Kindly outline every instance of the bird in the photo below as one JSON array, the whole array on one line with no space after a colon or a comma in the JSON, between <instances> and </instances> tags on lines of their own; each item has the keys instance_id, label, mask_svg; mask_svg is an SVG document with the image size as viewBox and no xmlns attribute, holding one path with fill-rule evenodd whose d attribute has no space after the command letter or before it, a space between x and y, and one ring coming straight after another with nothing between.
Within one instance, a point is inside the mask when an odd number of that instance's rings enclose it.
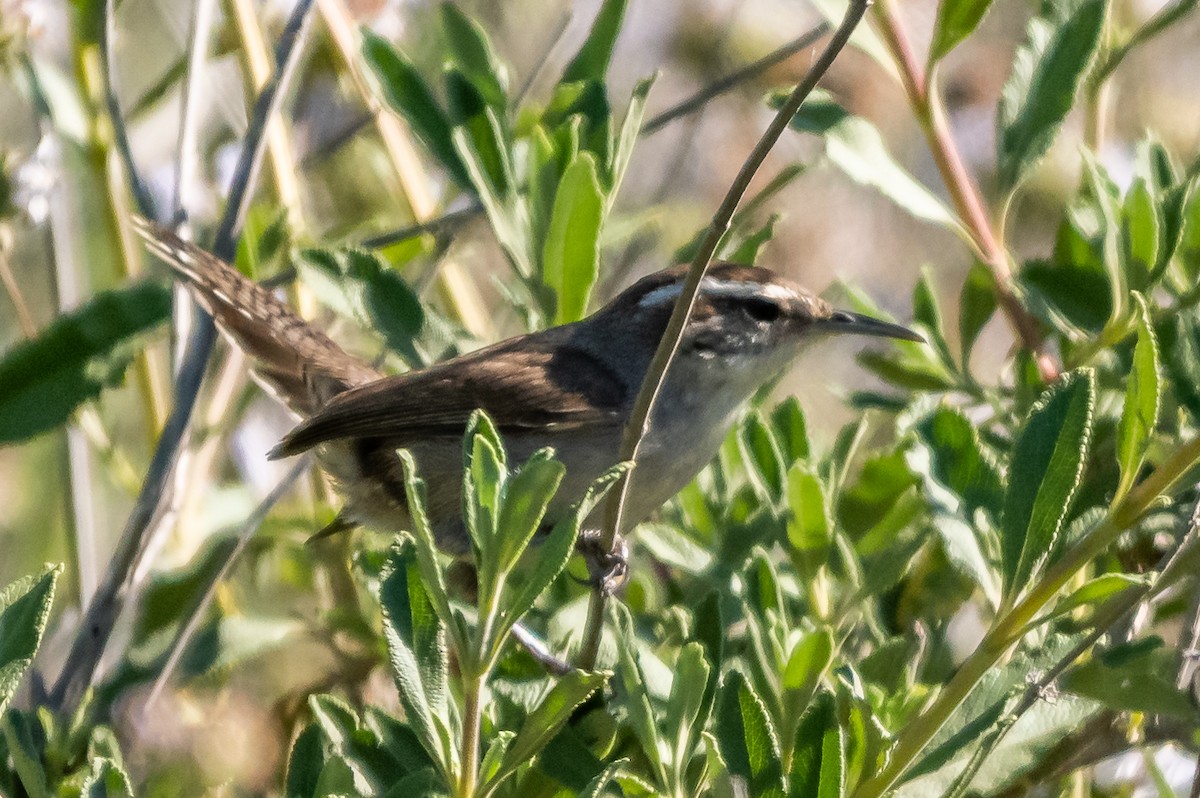
<instances>
[{"instance_id":1,"label":"bird","mask_svg":"<svg viewBox=\"0 0 1200 798\"><path fill-rule=\"evenodd\" d=\"M403 462L398 452L407 449L427 487L427 514L437 545L449 554L467 554L471 541L462 515L463 434L478 409L489 415L515 464L550 446L567 470L542 524L548 529L580 500L593 482L620 461L621 435L687 275L687 266L675 266L645 276L583 320L517 336L424 368L390 376L350 354L287 306L279 297L215 256L163 227L139 218L134 225L150 249L178 275L225 336L252 358L254 378L301 419L269 454L279 459L312 451L344 500L336 529L361 525L391 533L411 528ZM833 335L856 334L921 342L921 336L903 326L839 308L767 268L719 262L709 267L651 416L625 506L623 536L680 491L712 458L746 402L759 388L783 371L808 344Z\"/></svg>"}]
</instances>

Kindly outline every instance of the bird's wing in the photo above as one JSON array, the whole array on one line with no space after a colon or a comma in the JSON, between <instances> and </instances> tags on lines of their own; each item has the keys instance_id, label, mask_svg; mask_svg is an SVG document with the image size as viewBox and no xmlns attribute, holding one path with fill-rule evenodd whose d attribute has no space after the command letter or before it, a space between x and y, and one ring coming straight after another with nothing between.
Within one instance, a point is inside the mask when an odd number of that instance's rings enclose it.
<instances>
[{"instance_id":1,"label":"bird's wing","mask_svg":"<svg viewBox=\"0 0 1200 798\"><path fill-rule=\"evenodd\" d=\"M472 413L479 408L487 412L502 434L541 429L622 424L631 390L614 370L589 353L566 342L564 328L518 338L417 372L381 379L343 392L288 434L272 453L273 457L291 456L326 441L349 438L389 438L401 447L408 441L437 436L461 436Z\"/></svg>"}]
</instances>

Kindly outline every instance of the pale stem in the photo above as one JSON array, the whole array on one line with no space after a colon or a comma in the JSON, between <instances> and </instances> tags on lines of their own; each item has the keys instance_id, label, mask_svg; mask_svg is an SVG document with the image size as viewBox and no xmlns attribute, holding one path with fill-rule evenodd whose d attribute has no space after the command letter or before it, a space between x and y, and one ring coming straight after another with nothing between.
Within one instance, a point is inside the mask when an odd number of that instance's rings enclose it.
<instances>
[{"instance_id":1,"label":"pale stem","mask_svg":"<svg viewBox=\"0 0 1200 798\"><path fill-rule=\"evenodd\" d=\"M620 460L632 463L631 468L623 473L606 499L605 526L601 543L603 550L612 551L621 528L624 507L636 466L640 443L647 430L655 402L680 342L704 275L715 251L750 183L770 151L803 103L845 45L869 6L869 0L851 0L844 18L820 56L780 109L744 163L713 218L707 233L692 262L682 290L641 387L623 437ZM607 592L599 586L591 595L579 665L582 670L594 670L602 634Z\"/></svg>"}]
</instances>

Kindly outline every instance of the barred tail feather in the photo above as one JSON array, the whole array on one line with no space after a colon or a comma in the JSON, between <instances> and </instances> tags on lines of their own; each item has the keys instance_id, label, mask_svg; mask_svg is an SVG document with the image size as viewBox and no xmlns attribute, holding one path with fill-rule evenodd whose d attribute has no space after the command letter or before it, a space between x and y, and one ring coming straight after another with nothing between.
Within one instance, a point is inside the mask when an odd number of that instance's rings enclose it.
<instances>
[{"instance_id":1,"label":"barred tail feather","mask_svg":"<svg viewBox=\"0 0 1200 798\"><path fill-rule=\"evenodd\" d=\"M145 240L149 250L170 266L183 280L201 306L212 315L220 330L255 361L255 375L261 384L301 415L311 415L334 395L350 387L379 378L379 373L366 364L348 354L329 338L309 325L273 294L218 258L165 228L138 217L134 222L135 229Z\"/></svg>"}]
</instances>

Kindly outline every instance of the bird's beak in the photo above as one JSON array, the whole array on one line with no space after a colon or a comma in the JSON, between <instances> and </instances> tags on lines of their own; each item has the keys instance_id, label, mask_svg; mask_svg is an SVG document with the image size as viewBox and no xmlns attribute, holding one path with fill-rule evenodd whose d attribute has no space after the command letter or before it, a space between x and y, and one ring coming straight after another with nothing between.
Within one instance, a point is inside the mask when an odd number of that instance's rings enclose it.
<instances>
[{"instance_id":1,"label":"bird's beak","mask_svg":"<svg viewBox=\"0 0 1200 798\"><path fill-rule=\"evenodd\" d=\"M865 315L851 312L837 310L820 325L832 333L846 333L893 338L925 343L924 337L905 327L897 324L884 321Z\"/></svg>"}]
</instances>

